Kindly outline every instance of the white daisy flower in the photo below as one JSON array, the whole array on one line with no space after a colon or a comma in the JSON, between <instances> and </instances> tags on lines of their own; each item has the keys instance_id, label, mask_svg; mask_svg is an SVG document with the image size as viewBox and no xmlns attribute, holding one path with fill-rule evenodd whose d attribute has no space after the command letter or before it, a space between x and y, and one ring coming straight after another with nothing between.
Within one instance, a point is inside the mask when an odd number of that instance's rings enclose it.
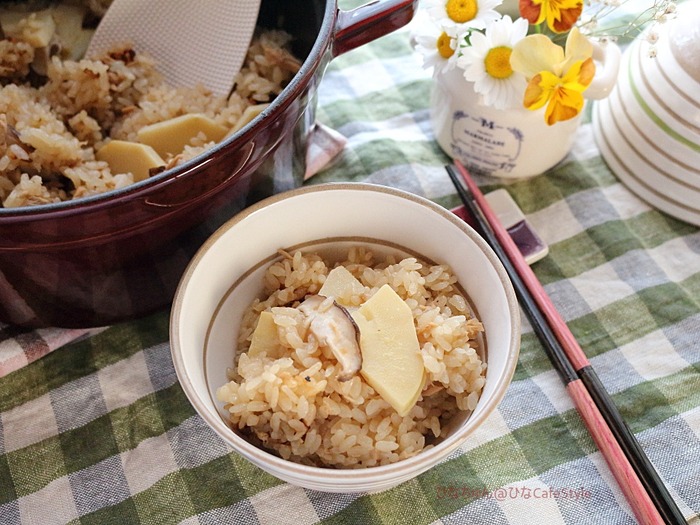
<instances>
[{"instance_id":1,"label":"white daisy flower","mask_svg":"<svg viewBox=\"0 0 700 525\"><path fill-rule=\"evenodd\" d=\"M484 104L500 109L512 108L521 106L527 83L525 77L520 73L513 71L510 64L510 55L515 44L526 36L528 29L528 21L522 17L513 22L509 15L503 18L488 25L484 33L478 32L472 32L470 39L470 45L461 48L461 55L458 60L458 66L464 70L464 76L466 80L473 82L475 91L482 95Z\"/></svg>"},{"instance_id":2,"label":"white daisy flower","mask_svg":"<svg viewBox=\"0 0 700 525\"><path fill-rule=\"evenodd\" d=\"M458 37L447 30L441 28L431 21L428 21L420 26L420 31L414 35L415 48L422 56L424 69L433 68L433 77L442 74L455 68L457 64L458 55L457 51L457 41Z\"/></svg>"},{"instance_id":3,"label":"white daisy flower","mask_svg":"<svg viewBox=\"0 0 700 525\"><path fill-rule=\"evenodd\" d=\"M496 7L501 6L502 0L423 0L425 7L432 18L440 26L452 31L452 34L464 33L471 28L481 29L485 27L487 23L499 19L501 15L496 11Z\"/></svg>"}]
</instances>

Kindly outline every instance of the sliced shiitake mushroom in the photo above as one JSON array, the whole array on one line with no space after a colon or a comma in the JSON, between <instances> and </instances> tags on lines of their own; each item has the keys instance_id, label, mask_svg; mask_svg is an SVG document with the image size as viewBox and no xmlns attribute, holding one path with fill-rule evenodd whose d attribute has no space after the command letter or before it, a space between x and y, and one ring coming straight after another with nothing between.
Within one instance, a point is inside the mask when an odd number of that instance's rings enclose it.
<instances>
[{"instance_id":1,"label":"sliced shiitake mushroom","mask_svg":"<svg viewBox=\"0 0 700 525\"><path fill-rule=\"evenodd\" d=\"M41 77L46 77L48 73L48 66L51 61L52 56L60 54L62 48L60 42L55 37L49 45L35 49L34 58L31 65L32 70Z\"/></svg>"},{"instance_id":2,"label":"sliced shiitake mushroom","mask_svg":"<svg viewBox=\"0 0 700 525\"><path fill-rule=\"evenodd\" d=\"M8 124L6 115L0 115L0 144L5 148L14 145L18 146L28 153L31 153L33 149L29 146L21 141L19 133L12 125Z\"/></svg>"},{"instance_id":3,"label":"sliced shiitake mushroom","mask_svg":"<svg viewBox=\"0 0 700 525\"><path fill-rule=\"evenodd\" d=\"M341 366L341 370L336 379L342 382L349 380L358 373L362 365L362 356L359 344L359 329L349 313L346 309L331 299L320 295L310 295L297 307L308 319L310 332L314 335L320 344L329 348Z\"/></svg>"}]
</instances>

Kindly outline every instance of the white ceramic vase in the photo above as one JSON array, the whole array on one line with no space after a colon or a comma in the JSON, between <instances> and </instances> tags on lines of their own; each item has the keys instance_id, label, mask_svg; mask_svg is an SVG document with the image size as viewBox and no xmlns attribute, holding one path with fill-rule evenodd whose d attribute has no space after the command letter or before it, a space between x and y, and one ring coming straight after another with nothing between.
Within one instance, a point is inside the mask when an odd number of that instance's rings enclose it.
<instances>
[{"instance_id":1,"label":"white ceramic vase","mask_svg":"<svg viewBox=\"0 0 700 525\"><path fill-rule=\"evenodd\" d=\"M473 83L465 80L460 69L454 69L434 79L430 102L431 122L437 142L446 153L475 172L497 177L516 179L533 177L553 167L566 156L573 144L581 119L581 113L575 118L549 126L545 121L544 108L534 111L521 107L504 110L485 105L473 88ZM595 78L585 93L587 99L601 99L609 94L616 82L620 60L620 50L614 43L604 45L594 44L594 59L597 65Z\"/></svg>"}]
</instances>

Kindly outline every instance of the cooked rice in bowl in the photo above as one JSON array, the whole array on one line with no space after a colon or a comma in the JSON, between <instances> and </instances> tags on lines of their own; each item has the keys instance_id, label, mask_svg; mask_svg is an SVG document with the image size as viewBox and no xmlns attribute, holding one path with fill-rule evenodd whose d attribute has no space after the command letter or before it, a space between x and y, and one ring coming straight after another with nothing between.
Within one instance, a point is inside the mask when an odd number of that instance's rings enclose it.
<instances>
[{"instance_id":1,"label":"cooked rice in bowl","mask_svg":"<svg viewBox=\"0 0 700 525\"><path fill-rule=\"evenodd\" d=\"M29 206L76 199L125 187L135 182L134 173L114 173L107 162L96 159L96 152L112 139L137 142L136 131L145 126L188 114L201 113L231 133L246 124L250 114L245 110L256 105L261 109L281 92L301 66L289 50L290 34L274 30L258 31L253 39L244 64L236 79L235 90L230 97L216 96L202 86L174 88L166 84L147 55L136 53L128 44L101 56L88 59L64 58L61 51L50 57L42 74L36 72L36 59L43 50L33 38L39 22L29 16L24 23L17 24L12 33L0 34L0 207ZM163 158L165 164L150 174L159 173L192 159L216 144L201 133L192 138L180 153ZM52 45L61 46L59 33L52 37Z\"/></svg>"},{"instance_id":2,"label":"cooked rice in bowl","mask_svg":"<svg viewBox=\"0 0 700 525\"><path fill-rule=\"evenodd\" d=\"M216 395L227 413L230 425L253 443L288 460L314 466L342 468L354 468L386 465L411 457L428 448L447 432L450 420L460 411L469 412L475 408L485 382L486 367L481 322L476 318L450 269L444 265L430 264L417 258L374 253L366 247L352 246L338 261L318 253L282 252L282 259L270 265L264 273L264 298L254 300L244 314L229 376L230 382L218 388ZM360 372L347 381L339 380L339 361L328 347L319 343L309 329L308 323L295 307L308 296L318 293L331 269L343 265L363 286L336 299L352 309L360 306L387 283L409 307L412 313L425 373L424 387L414 407L403 417L368 384ZM255 329L262 311L272 312L277 331L279 346L274 352L247 354Z\"/></svg>"}]
</instances>

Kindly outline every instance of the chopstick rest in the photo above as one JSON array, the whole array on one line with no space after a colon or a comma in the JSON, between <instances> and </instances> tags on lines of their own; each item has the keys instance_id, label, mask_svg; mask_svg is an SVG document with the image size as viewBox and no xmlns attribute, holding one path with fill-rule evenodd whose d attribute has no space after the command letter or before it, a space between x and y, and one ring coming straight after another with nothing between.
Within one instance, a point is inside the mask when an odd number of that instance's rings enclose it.
<instances>
[{"instance_id":1,"label":"chopstick rest","mask_svg":"<svg viewBox=\"0 0 700 525\"><path fill-rule=\"evenodd\" d=\"M472 214L482 233L501 260L509 275L524 310L550 359L563 381L591 436L605 458L622 491L630 503L637 518L643 524L659 523L678 524L686 523L680 511L627 426L572 335L552 304L541 285L479 189L461 164L456 161L454 166L446 166L447 171L461 199ZM546 309L540 305L549 303L550 308Z\"/></svg>"},{"instance_id":2,"label":"chopstick rest","mask_svg":"<svg viewBox=\"0 0 700 525\"><path fill-rule=\"evenodd\" d=\"M541 238L529 222L520 208L505 189L499 189L484 195L497 217L515 243L527 263L532 264L544 258L549 252L548 246ZM463 204L450 210L472 225L473 225L470 215Z\"/></svg>"},{"instance_id":3,"label":"chopstick rest","mask_svg":"<svg viewBox=\"0 0 700 525\"><path fill-rule=\"evenodd\" d=\"M522 254L526 262L530 265L544 258L549 252L548 246L539 236L517 204L505 189L499 189L485 194L485 198L503 226Z\"/></svg>"}]
</instances>

